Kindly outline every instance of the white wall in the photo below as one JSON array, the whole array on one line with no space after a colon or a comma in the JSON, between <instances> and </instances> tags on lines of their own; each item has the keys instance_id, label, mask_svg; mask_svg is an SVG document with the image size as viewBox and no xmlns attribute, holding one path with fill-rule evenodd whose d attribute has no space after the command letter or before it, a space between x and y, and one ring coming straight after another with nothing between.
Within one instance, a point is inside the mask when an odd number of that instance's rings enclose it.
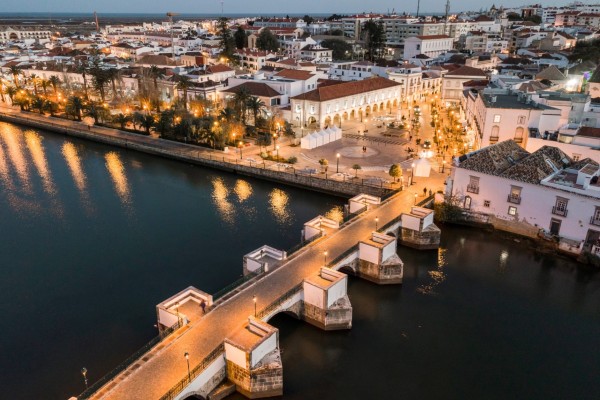
<instances>
[{"instance_id":1,"label":"white wall","mask_svg":"<svg viewBox=\"0 0 600 400\"><path fill-rule=\"evenodd\" d=\"M174 324L178 322L177 314L173 314L163 309L159 308L158 312L160 313L158 315L159 319L159 323L167 327L170 327L174 325Z\"/></svg>"},{"instance_id":2,"label":"white wall","mask_svg":"<svg viewBox=\"0 0 600 400\"><path fill-rule=\"evenodd\" d=\"M336 301L347 294L347 277L345 277L337 282L330 287L327 292L327 306L328 308Z\"/></svg>"},{"instance_id":3,"label":"white wall","mask_svg":"<svg viewBox=\"0 0 600 400\"><path fill-rule=\"evenodd\" d=\"M307 303L315 306L322 309L325 308L325 294L324 290L311 284L307 282L303 282L304 296L304 301Z\"/></svg>"},{"instance_id":4,"label":"white wall","mask_svg":"<svg viewBox=\"0 0 600 400\"><path fill-rule=\"evenodd\" d=\"M199 391L203 389L204 385L206 385L211 379L225 368L226 368L226 363L225 359L224 354L219 356L186 387L180 394L175 397L175 400L179 400L186 399L191 393ZM213 389L208 388L209 391Z\"/></svg>"},{"instance_id":5,"label":"white wall","mask_svg":"<svg viewBox=\"0 0 600 400\"><path fill-rule=\"evenodd\" d=\"M246 360L246 353L242 350L226 342L225 345L225 349L226 359L234 363L243 368L248 368Z\"/></svg>"},{"instance_id":6,"label":"white wall","mask_svg":"<svg viewBox=\"0 0 600 400\"><path fill-rule=\"evenodd\" d=\"M277 340L277 334L278 333L274 332L264 341L252 351L250 363L252 368L259 362L264 358L264 356L268 354L277 349L278 345Z\"/></svg>"},{"instance_id":7,"label":"white wall","mask_svg":"<svg viewBox=\"0 0 600 400\"><path fill-rule=\"evenodd\" d=\"M401 218L402 224L402 228L405 228L417 231L421 230L420 229L420 218L413 216L409 214L402 214Z\"/></svg>"},{"instance_id":8,"label":"white wall","mask_svg":"<svg viewBox=\"0 0 600 400\"><path fill-rule=\"evenodd\" d=\"M574 155L580 155L579 159L590 158L596 162L600 163L600 150L593 150L592 148L585 146L545 140L537 138L529 138L527 142L526 150L531 153L546 145L557 147L561 149L564 153L573 158Z\"/></svg>"},{"instance_id":9,"label":"white wall","mask_svg":"<svg viewBox=\"0 0 600 400\"><path fill-rule=\"evenodd\" d=\"M396 254L396 240L394 240L384 246L382 253L382 261L386 260L393 255Z\"/></svg>"},{"instance_id":10,"label":"white wall","mask_svg":"<svg viewBox=\"0 0 600 400\"><path fill-rule=\"evenodd\" d=\"M359 259L361 259L372 263L379 264L380 260L379 255L380 257L380 252L378 248L361 242L359 245Z\"/></svg>"}]
</instances>

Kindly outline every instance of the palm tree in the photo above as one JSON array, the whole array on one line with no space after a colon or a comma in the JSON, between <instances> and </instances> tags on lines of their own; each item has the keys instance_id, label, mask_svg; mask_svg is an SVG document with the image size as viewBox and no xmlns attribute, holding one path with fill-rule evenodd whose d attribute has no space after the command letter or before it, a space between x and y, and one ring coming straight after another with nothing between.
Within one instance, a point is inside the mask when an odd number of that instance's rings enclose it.
<instances>
[{"instance_id":1,"label":"palm tree","mask_svg":"<svg viewBox=\"0 0 600 400\"><path fill-rule=\"evenodd\" d=\"M6 89L6 93L8 96L12 104L13 102L14 104L14 96L17 94L18 90L16 86L8 86Z\"/></svg>"},{"instance_id":2,"label":"palm tree","mask_svg":"<svg viewBox=\"0 0 600 400\"><path fill-rule=\"evenodd\" d=\"M90 73L93 77L92 82L95 90L97 90L100 94L101 99L104 104L105 100L105 86L108 82L110 78L106 71L101 69L100 67L95 67L90 70Z\"/></svg>"},{"instance_id":3,"label":"palm tree","mask_svg":"<svg viewBox=\"0 0 600 400\"><path fill-rule=\"evenodd\" d=\"M5 102L5 96L4 98L5 90L5 86L4 82L2 78L0 78L0 97L3 103Z\"/></svg>"},{"instance_id":4,"label":"palm tree","mask_svg":"<svg viewBox=\"0 0 600 400\"><path fill-rule=\"evenodd\" d=\"M220 117L227 121L228 122L230 122L234 120L236 116L236 113L234 109L230 107L226 107L220 111Z\"/></svg>"},{"instance_id":5,"label":"palm tree","mask_svg":"<svg viewBox=\"0 0 600 400\"><path fill-rule=\"evenodd\" d=\"M43 79L41 79L40 82L40 86L45 94L43 95L47 97L48 93L47 92L48 87L51 85L49 80Z\"/></svg>"},{"instance_id":6,"label":"palm tree","mask_svg":"<svg viewBox=\"0 0 600 400\"><path fill-rule=\"evenodd\" d=\"M36 74L32 74L31 73L30 78L33 84L34 94L36 96L38 96L37 87L38 79L39 79L37 75Z\"/></svg>"},{"instance_id":7,"label":"palm tree","mask_svg":"<svg viewBox=\"0 0 600 400\"><path fill-rule=\"evenodd\" d=\"M120 113L113 118L113 122L117 123L119 124L121 129L124 130L126 125L131 119L131 117L122 113Z\"/></svg>"},{"instance_id":8,"label":"palm tree","mask_svg":"<svg viewBox=\"0 0 600 400\"><path fill-rule=\"evenodd\" d=\"M86 75L88 71L88 67L82 63L79 63L76 68L76 72L82 75L83 81L84 95L87 100L88 97L87 84Z\"/></svg>"},{"instance_id":9,"label":"palm tree","mask_svg":"<svg viewBox=\"0 0 600 400\"><path fill-rule=\"evenodd\" d=\"M154 88L158 93L158 79L163 79L165 75L164 76L164 71L155 65L153 65L148 69L148 74L151 78L153 82Z\"/></svg>"},{"instance_id":10,"label":"palm tree","mask_svg":"<svg viewBox=\"0 0 600 400\"><path fill-rule=\"evenodd\" d=\"M254 119L254 125L256 126L257 117L260 115L264 114L266 110L266 106L264 102L257 97L255 96L250 96L250 97L247 101L247 109L252 112Z\"/></svg>"},{"instance_id":11,"label":"palm tree","mask_svg":"<svg viewBox=\"0 0 600 400\"><path fill-rule=\"evenodd\" d=\"M18 76L21 74L22 74L22 68L18 66L14 65L9 67L9 71L13 76L13 82L14 84L17 88L20 87L19 82Z\"/></svg>"},{"instance_id":12,"label":"palm tree","mask_svg":"<svg viewBox=\"0 0 600 400\"><path fill-rule=\"evenodd\" d=\"M44 115L44 111L47 105L44 99L38 96L37 96L31 101L31 105L33 109L38 110L38 112L42 115Z\"/></svg>"},{"instance_id":13,"label":"palm tree","mask_svg":"<svg viewBox=\"0 0 600 400\"><path fill-rule=\"evenodd\" d=\"M143 127L146 133L150 135L150 129L153 125L154 123L154 119L152 115L146 115L139 113L136 114L138 124L142 127Z\"/></svg>"},{"instance_id":14,"label":"palm tree","mask_svg":"<svg viewBox=\"0 0 600 400\"><path fill-rule=\"evenodd\" d=\"M52 75L49 79L48 81L51 85L53 88L54 94L57 98L58 92L58 85L60 85L61 81L59 77L55 75Z\"/></svg>"},{"instance_id":15,"label":"palm tree","mask_svg":"<svg viewBox=\"0 0 600 400\"><path fill-rule=\"evenodd\" d=\"M187 109L187 94L188 90L192 85L190 78L184 75L175 75L176 81L177 81L176 88L177 90L181 90L183 93L183 101L184 109L188 110Z\"/></svg>"},{"instance_id":16,"label":"palm tree","mask_svg":"<svg viewBox=\"0 0 600 400\"><path fill-rule=\"evenodd\" d=\"M76 96L71 96L68 100L66 108L66 112L71 115L79 121L81 121L82 111L84 107L83 101L80 97Z\"/></svg>"},{"instance_id":17,"label":"palm tree","mask_svg":"<svg viewBox=\"0 0 600 400\"><path fill-rule=\"evenodd\" d=\"M113 100L115 100L118 92L117 91L117 82L121 83L121 74L119 70L115 68L110 68L109 70L105 71L108 79L111 81L113 93Z\"/></svg>"},{"instance_id":18,"label":"palm tree","mask_svg":"<svg viewBox=\"0 0 600 400\"><path fill-rule=\"evenodd\" d=\"M243 87L237 91L234 97L234 102L236 109L241 116L243 125L244 124L245 126L246 122L247 105L251 95L247 88Z\"/></svg>"},{"instance_id":19,"label":"palm tree","mask_svg":"<svg viewBox=\"0 0 600 400\"><path fill-rule=\"evenodd\" d=\"M362 169L360 165L359 164L355 164L351 168L355 170L355 175L356 179L358 175L358 170Z\"/></svg>"},{"instance_id":20,"label":"palm tree","mask_svg":"<svg viewBox=\"0 0 600 400\"><path fill-rule=\"evenodd\" d=\"M88 105L85 108L85 115L88 116L92 117L94 120L94 124L97 125L99 124L99 120L105 118L107 114L107 110L99 103L98 102L90 101Z\"/></svg>"}]
</instances>

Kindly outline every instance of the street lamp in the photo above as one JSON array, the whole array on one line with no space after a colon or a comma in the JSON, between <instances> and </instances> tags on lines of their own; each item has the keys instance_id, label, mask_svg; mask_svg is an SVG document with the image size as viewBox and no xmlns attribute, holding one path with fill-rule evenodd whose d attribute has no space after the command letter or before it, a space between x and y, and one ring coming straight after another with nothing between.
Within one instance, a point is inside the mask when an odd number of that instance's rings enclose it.
<instances>
[{"instance_id":1,"label":"street lamp","mask_svg":"<svg viewBox=\"0 0 600 400\"><path fill-rule=\"evenodd\" d=\"M324 266L327 266L327 259L328 251L324 251L323 253L324 257Z\"/></svg>"},{"instance_id":2,"label":"street lamp","mask_svg":"<svg viewBox=\"0 0 600 400\"><path fill-rule=\"evenodd\" d=\"M83 376L86 389L88 389L88 385L87 372L88 372L86 368L84 366L81 371L81 372Z\"/></svg>"},{"instance_id":3,"label":"street lamp","mask_svg":"<svg viewBox=\"0 0 600 400\"><path fill-rule=\"evenodd\" d=\"M377 231L378 227L378 223L379 219L377 215L375 218L375 231Z\"/></svg>"},{"instance_id":4,"label":"street lamp","mask_svg":"<svg viewBox=\"0 0 600 400\"><path fill-rule=\"evenodd\" d=\"M175 303L176 307L176 310L178 322L178 326L180 326L180 322L179 307L179 302L177 302Z\"/></svg>"},{"instance_id":5,"label":"street lamp","mask_svg":"<svg viewBox=\"0 0 600 400\"><path fill-rule=\"evenodd\" d=\"M256 308L257 306L257 300L256 295L253 296L254 308L254 315L256 318L257 314Z\"/></svg>"},{"instance_id":6,"label":"street lamp","mask_svg":"<svg viewBox=\"0 0 600 400\"><path fill-rule=\"evenodd\" d=\"M188 376L188 382L191 382L190 366L189 361L189 353L185 351L184 356L185 357L187 362Z\"/></svg>"},{"instance_id":7,"label":"street lamp","mask_svg":"<svg viewBox=\"0 0 600 400\"><path fill-rule=\"evenodd\" d=\"M411 184L415 184L417 182L414 182L414 170L416 165L417 164L413 163L411 165Z\"/></svg>"},{"instance_id":8,"label":"street lamp","mask_svg":"<svg viewBox=\"0 0 600 400\"><path fill-rule=\"evenodd\" d=\"M442 163L442 173L444 173L445 169L446 160L443 160Z\"/></svg>"},{"instance_id":9,"label":"street lamp","mask_svg":"<svg viewBox=\"0 0 600 400\"><path fill-rule=\"evenodd\" d=\"M241 140L238 144L238 146L240 149L240 161L243 157L243 143Z\"/></svg>"},{"instance_id":10,"label":"street lamp","mask_svg":"<svg viewBox=\"0 0 600 400\"><path fill-rule=\"evenodd\" d=\"M336 173L339 173L339 165L340 153L337 153L336 156Z\"/></svg>"},{"instance_id":11,"label":"street lamp","mask_svg":"<svg viewBox=\"0 0 600 400\"><path fill-rule=\"evenodd\" d=\"M414 195L414 203L416 206L417 202L417 198L418 196L416 192Z\"/></svg>"},{"instance_id":12,"label":"street lamp","mask_svg":"<svg viewBox=\"0 0 600 400\"><path fill-rule=\"evenodd\" d=\"M278 145L276 145L276 151L277 161L279 161L279 150L280 146Z\"/></svg>"}]
</instances>

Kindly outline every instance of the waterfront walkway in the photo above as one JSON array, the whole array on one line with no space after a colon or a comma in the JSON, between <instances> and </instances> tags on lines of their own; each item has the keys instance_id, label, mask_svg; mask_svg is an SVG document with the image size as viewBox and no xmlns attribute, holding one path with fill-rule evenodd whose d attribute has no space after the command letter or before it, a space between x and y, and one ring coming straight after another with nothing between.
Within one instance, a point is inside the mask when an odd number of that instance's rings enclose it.
<instances>
[{"instance_id":1,"label":"waterfront walkway","mask_svg":"<svg viewBox=\"0 0 600 400\"><path fill-rule=\"evenodd\" d=\"M359 178L353 179L337 174L321 174L296 168L288 164L262 160L259 155L260 149L255 146L243 149L241 154L237 148L226 152L204 147L99 126L89 125L85 123L31 112L22 112L18 107L0 106L0 120L22 124L99 142L201 165L256 177L323 192L351 197L360 193L382 196L397 189L397 185L387 184L382 180L370 179L362 174Z\"/></svg>"}]
</instances>

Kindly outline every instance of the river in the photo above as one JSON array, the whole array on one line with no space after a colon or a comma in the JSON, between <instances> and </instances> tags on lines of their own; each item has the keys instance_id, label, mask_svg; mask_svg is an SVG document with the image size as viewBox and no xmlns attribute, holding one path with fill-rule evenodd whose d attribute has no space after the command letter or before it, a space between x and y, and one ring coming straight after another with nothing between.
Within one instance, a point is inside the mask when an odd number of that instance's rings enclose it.
<instances>
[{"instance_id":1,"label":"river","mask_svg":"<svg viewBox=\"0 0 600 400\"><path fill-rule=\"evenodd\" d=\"M1 308L0 362L2 399L66 399L84 388L80 371L85 365L91 382L100 377L155 335L154 305L190 285L213 293L241 276L243 254L264 244L287 249L299 241L302 223L321 213L339 210L342 199L228 174L3 123L0 127L0 300ZM421 252L400 247L398 252L405 264L404 285L381 287L351 277L348 292L353 306L353 329L341 332L325 332L281 314L270 321L280 329L284 368L284 399L413 399L518 398L535 399L596 398L600 390L600 279L578 271L573 261L537 254L525 245L474 229L443 227L441 250Z\"/></svg>"}]
</instances>

